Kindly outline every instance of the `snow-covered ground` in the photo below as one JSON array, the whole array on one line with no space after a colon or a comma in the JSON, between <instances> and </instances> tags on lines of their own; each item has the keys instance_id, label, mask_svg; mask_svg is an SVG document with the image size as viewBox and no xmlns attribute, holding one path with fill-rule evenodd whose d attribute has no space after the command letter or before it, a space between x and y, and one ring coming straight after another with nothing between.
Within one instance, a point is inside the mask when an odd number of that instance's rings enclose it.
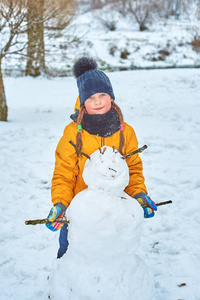
<instances>
[{"instance_id":1,"label":"snow-covered ground","mask_svg":"<svg viewBox=\"0 0 200 300\"><path fill-rule=\"evenodd\" d=\"M138 253L150 267L154 275L156 296L156 300L200 300L200 215L199 211L200 191L200 158L199 154L200 138L200 73L199 69L174 69L166 70L114 72L108 74L112 82L117 102L122 109L126 121L131 124L136 131L140 146L147 144L149 148L141 154L144 165L144 173L149 194L155 202L173 200L173 204L166 206L159 207L155 217L144 221L144 231ZM27 226L23 223L27 220L46 217L51 207L50 192L51 179L54 166L54 151L65 126L70 120L69 116L72 112L77 94L75 78L69 77L49 80L44 78L4 78L9 110L8 122L0 122L0 204L1 216L0 239L0 298L4 300L43 300L47 299L46 286L48 277L57 253L59 233L50 232L44 225ZM179 287L183 283L187 284Z\"/></svg>"}]
</instances>

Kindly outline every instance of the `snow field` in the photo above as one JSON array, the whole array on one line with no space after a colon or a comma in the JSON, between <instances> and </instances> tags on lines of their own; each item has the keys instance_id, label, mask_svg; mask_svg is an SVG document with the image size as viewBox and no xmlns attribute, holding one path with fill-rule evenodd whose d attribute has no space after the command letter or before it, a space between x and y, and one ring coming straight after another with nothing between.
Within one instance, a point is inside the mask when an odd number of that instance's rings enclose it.
<instances>
[{"instance_id":1,"label":"snow field","mask_svg":"<svg viewBox=\"0 0 200 300\"><path fill-rule=\"evenodd\" d=\"M199 212L200 172L199 142L200 124L199 118L200 108L200 69L174 69L172 70L137 71L117 72L108 74L112 82L117 102L122 109L126 121L132 125L136 132L140 146L147 144L149 148L141 154L144 165L144 173L149 194L155 202L173 200L173 204L167 206L159 207L155 218L148 220L144 220L144 234L141 238L139 253L152 270L154 275L157 300L200 300L200 277L200 238L199 234L200 220ZM5 84L9 110L9 119L7 123L0 122L0 206L1 210L0 259L0 281L1 299L32 300L36 298L42 300L47 298L46 290L47 278L52 268L52 263L57 253L59 233L53 233L47 230L44 225L30 226L24 226L25 220L46 217L51 207L50 194L51 179L54 166L54 151L65 126L70 120L69 115L73 112L73 108L77 95L76 83L73 77L48 80L44 78L5 78ZM186 283L186 286L178 287L180 283Z\"/></svg>"}]
</instances>

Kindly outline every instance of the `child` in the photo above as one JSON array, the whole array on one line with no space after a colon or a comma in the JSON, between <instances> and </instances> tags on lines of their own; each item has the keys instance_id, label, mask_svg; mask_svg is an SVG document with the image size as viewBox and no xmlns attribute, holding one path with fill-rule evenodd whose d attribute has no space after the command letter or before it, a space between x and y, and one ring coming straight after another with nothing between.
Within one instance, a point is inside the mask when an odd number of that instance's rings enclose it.
<instances>
[{"instance_id":1,"label":"child","mask_svg":"<svg viewBox=\"0 0 200 300\"><path fill-rule=\"evenodd\" d=\"M75 114L71 116L73 122L66 126L64 133L58 144L55 155L56 159L51 189L53 206L48 216L49 221L54 223L48 223L46 226L53 231L55 231L61 228L60 236L59 240L60 246L57 257L60 258L66 251L68 246L67 235L67 226L57 222L53 222L55 219L64 215L67 208L75 195L87 187L83 180L82 175L83 169L87 158L79 153L81 151L90 155L100 147L105 146L115 147L122 155L138 149L138 142L134 131L132 127L123 121L123 116L120 109L115 102L115 98L111 83L106 74L101 71L97 70L97 64L92 58L82 57L75 64L72 71L77 79L77 84L79 92L79 97L76 104L76 108L80 105ZM126 159L129 169L130 178L129 183L125 190L126 193L138 200L141 205L145 204L149 207L144 209L144 218L154 217L154 211L157 210L156 205L147 194L147 190L144 182L142 162L138 154L136 154ZM77 146L76 150L69 142L70 140Z\"/></svg>"}]
</instances>

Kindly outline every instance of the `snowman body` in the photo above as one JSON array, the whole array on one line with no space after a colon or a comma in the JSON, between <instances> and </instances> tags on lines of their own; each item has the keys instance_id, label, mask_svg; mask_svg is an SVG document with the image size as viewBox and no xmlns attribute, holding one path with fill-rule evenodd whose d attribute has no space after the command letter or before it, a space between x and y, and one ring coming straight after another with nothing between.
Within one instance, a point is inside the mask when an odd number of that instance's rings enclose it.
<instances>
[{"instance_id":1,"label":"snowman body","mask_svg":"<svg viewBox=\"0 0 200 300\"><path fill-rule=\"evenodd\" d=\"M152 277L146 264L136 254L142 232L143 218L143 210L137 201L126 194L123 190L128 185L129 179L129 173L128 166L119 153L115 153L112 148L108 147L103 154L97 151L91 155L91 159L86 161L83 176L88 188L75 196L68 209L66 215L69 222L70 220L68 237L69 245L67 252L61 259L55 261L50 279L50 296L52 300L148 300L152 300L152 288L153 284Z\"/></svg>"}]
</instances>

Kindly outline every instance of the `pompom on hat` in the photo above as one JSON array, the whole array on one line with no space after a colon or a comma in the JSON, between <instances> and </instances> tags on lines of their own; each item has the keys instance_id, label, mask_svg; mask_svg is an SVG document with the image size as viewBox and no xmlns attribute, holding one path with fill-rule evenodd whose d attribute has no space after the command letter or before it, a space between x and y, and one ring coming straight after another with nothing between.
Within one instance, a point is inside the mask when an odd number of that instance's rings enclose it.
<instances>
[{"instance_id":1,"label":"pompom on hat","mask_svg":"<svg viewBox=\"0 0 200 300\"><path fill-rule=\"evenodd\" d=\"M81 105L83 105L88 98L92 95L96 93L107 93L114 100L115 98L112 86L110 81L107 75L103 72L99 70L97 70L97 64L95 60L91 58L85 57L83 57L76 61L76 62L73 67L73 73L74 75L77 79L77 83Z\"/></svg>"}]
</instances>

